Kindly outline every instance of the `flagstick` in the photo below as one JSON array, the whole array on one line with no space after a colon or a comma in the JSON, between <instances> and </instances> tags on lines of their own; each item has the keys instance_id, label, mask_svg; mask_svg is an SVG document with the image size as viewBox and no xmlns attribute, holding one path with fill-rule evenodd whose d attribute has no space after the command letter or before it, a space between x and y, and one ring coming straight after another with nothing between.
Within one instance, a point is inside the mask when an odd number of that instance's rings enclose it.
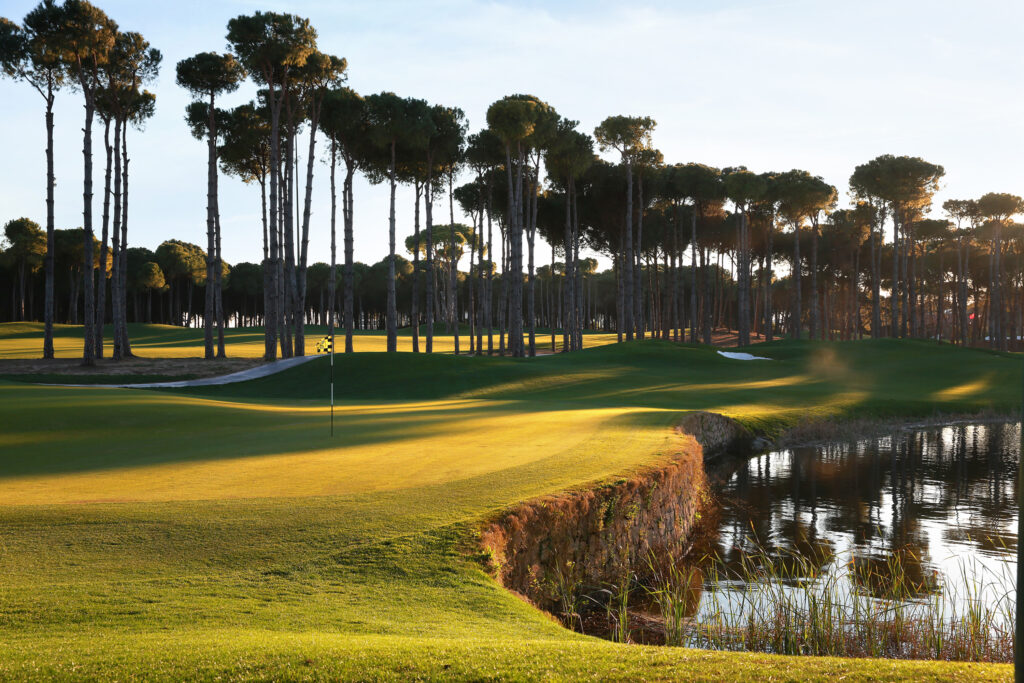
<instances>
[{"instance_id":1,"label":"flagstick","mask_svg":"<svg viewBox=\"0 0 1024 683\"><path fill-rule=\"evenodd\" d=\"M334 332L333 325L330 332L331 336L331 348L330 352L331 356L330 365L330 399L331 403L330 426L330 434L333 438L334 410Z\"/></svg>"}]
</instances>

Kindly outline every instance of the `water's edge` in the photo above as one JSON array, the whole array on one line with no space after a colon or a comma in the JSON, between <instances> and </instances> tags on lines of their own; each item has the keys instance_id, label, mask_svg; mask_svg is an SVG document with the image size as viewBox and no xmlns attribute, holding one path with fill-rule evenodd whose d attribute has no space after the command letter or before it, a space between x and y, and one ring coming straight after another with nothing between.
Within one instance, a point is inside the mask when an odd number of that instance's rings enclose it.
<instances>
[{"instance_id":1,"label":"water's edge","mask_svg":"<svg viewBox=\"0 0 1024 683\"><path fill-rule=\"evenodd\" d=\"M481 532L481 544L499 583L544 609L556 610L561 596L575 585L602 585L619 579L624 566L635 564L650 552L673 551L684 548L704 509L710 502L704 461L718 454L738 449L750 450L756 438L738 422L714 413L696 412L685 415L673 428L671 446L663 461L630 477L585 490L572 491L523 502L486 523Z\"/></svg>"},{"instance_id":2,"label":"water's edge","mask_svg":"<svg viewBox=\"0 0 1024 683\"><path fill-rule=\"evenodd\" d=\"M624 566L638 566L649 553L671 552L676 558L684 554L705 512L714 504L709 488L710 474L729 465L724 461L745 459L769 449L821 443L827 441L887 434L900 429L961 423L1003 423L1016 421L1019 417L992 413L934 415L928 418L872 420L868 419L806 423L794 426L773 441L754 434L736 421L713 412L687 413L673 428L672 443L664 461L626 478L589 488L525 501L484 523L479 540L496 578L503 586L547 611L563 611L562 597L582 585L608 585L620 579Z\"/></svg>"}]
</instances>

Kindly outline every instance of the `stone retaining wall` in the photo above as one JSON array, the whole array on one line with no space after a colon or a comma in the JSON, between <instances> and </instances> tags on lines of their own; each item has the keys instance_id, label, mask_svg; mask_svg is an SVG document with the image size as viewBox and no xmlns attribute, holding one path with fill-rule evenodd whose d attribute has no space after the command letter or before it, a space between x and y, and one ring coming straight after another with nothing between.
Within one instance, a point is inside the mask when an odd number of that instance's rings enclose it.
<instances>
[{"instance_id":1,"label":"stone retaining wall","mask_svg":"<svg viewBox=\"0 0 1024 683\"><path fill-rule=\"evenodd\" d=\"M704 460L725 449L748 446L751 434L736 422L714 413L688 413L674 429L671 450L663 462L628 479L604 483L588 490L567 493L524 502L486 525L480 537L485 551L489 553L500 582L545 609L558 609L560 597L575 586L598 586L618 581L626 564L636 567L649 552L673 552L677 557L686 549L688 538L708 500Z\"/></svg>"}]
</instances>

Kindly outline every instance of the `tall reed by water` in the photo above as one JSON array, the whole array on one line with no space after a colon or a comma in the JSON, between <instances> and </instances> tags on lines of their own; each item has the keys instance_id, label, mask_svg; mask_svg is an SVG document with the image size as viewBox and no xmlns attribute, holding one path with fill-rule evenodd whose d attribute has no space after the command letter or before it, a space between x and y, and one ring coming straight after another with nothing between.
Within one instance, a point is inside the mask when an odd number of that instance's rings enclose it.
<instances>
[{"instance_id":1,"label":"tall reed by water","mask_svg":"<svg viewBox=\"0 0 1024 683\"><path fill-rule=\"evenodd\" d=\"M1007 562L995 571L967 558L958 562L967 594L953 594L932 575L917 576L918 558L908 551L891 553L883 559L821 558L783 549L758 547L730 563L717 556L708 556L695 563L676 562L673 557L646 558L645 579L629 597L621 585L594 593L605 596L612 638L625 643L629 634L628 608L637 618L644 605L657 614L655 630L660 630L665 645L739 651L758 651L791 655L817 655L998 662L1012 661L1015 616L1012 568Z\"/></svg>"}]
</instances>

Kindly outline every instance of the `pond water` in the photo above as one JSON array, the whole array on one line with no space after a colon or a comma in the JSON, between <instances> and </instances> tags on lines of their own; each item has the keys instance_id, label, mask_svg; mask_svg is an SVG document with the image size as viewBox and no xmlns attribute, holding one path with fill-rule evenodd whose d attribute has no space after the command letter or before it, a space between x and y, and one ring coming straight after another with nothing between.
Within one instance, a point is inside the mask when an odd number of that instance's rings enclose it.
<instances>
[{"instance_id":1,"label":"pond water","mask_svg":"<svg viewBox=\"0 0 1024 683\"><path fill-rule=\"evenodd\" d=\"M628 624L625 635L629 640L729 649L753 649L794 654L825 654L1004 661L1012 660L1017 509L1016 486L1020 425L991 423L902 429L884 437L779 450L748 458L723 458L710 470L715 500L702 522L703 532L686 558L648 558L649 577L629 593L629 617L608 610L608 637L622 638L621 624Z\"/></svg>"},{"instance_id":2,"label":"pond water","mask_svg":"<svg viewBox=\"0 0 1024 683\"><path fill-rule=\"evenodd\" d=\"M887 437L773 451L748 459L724 460L713 474L716 505L704 523L705 532L673 578L662 575L662 590L645 606L650 613L659 606L667 640L670 636L671 584L689 584L683 619L676 619L678 644L802 653L999 660L1011 658L1017 521L1016 480L1021 431L1018 424L965 424L900 430Z\"/></svg>"},{"instance_id":3,"label":"pond water","mask_svg":"<svg viewBox=\"0 0 1024 683\"><path fill-rule=\"evenodd\" d=\"M869 566L882 575L897 562L909 585L919 586L921 593L939 591L950 601L1002 599L1016 572L1016 480L1020 433L1019 424L966 424L903 430L888 437L768 452L738 464L716 488L719 505L716 531L701 543L700 552L717 554L726 566L738 568L749 554L767 551L788 557L797 556L824 570L847 570L852 566Z\"/></svg>"}]
</instances>

